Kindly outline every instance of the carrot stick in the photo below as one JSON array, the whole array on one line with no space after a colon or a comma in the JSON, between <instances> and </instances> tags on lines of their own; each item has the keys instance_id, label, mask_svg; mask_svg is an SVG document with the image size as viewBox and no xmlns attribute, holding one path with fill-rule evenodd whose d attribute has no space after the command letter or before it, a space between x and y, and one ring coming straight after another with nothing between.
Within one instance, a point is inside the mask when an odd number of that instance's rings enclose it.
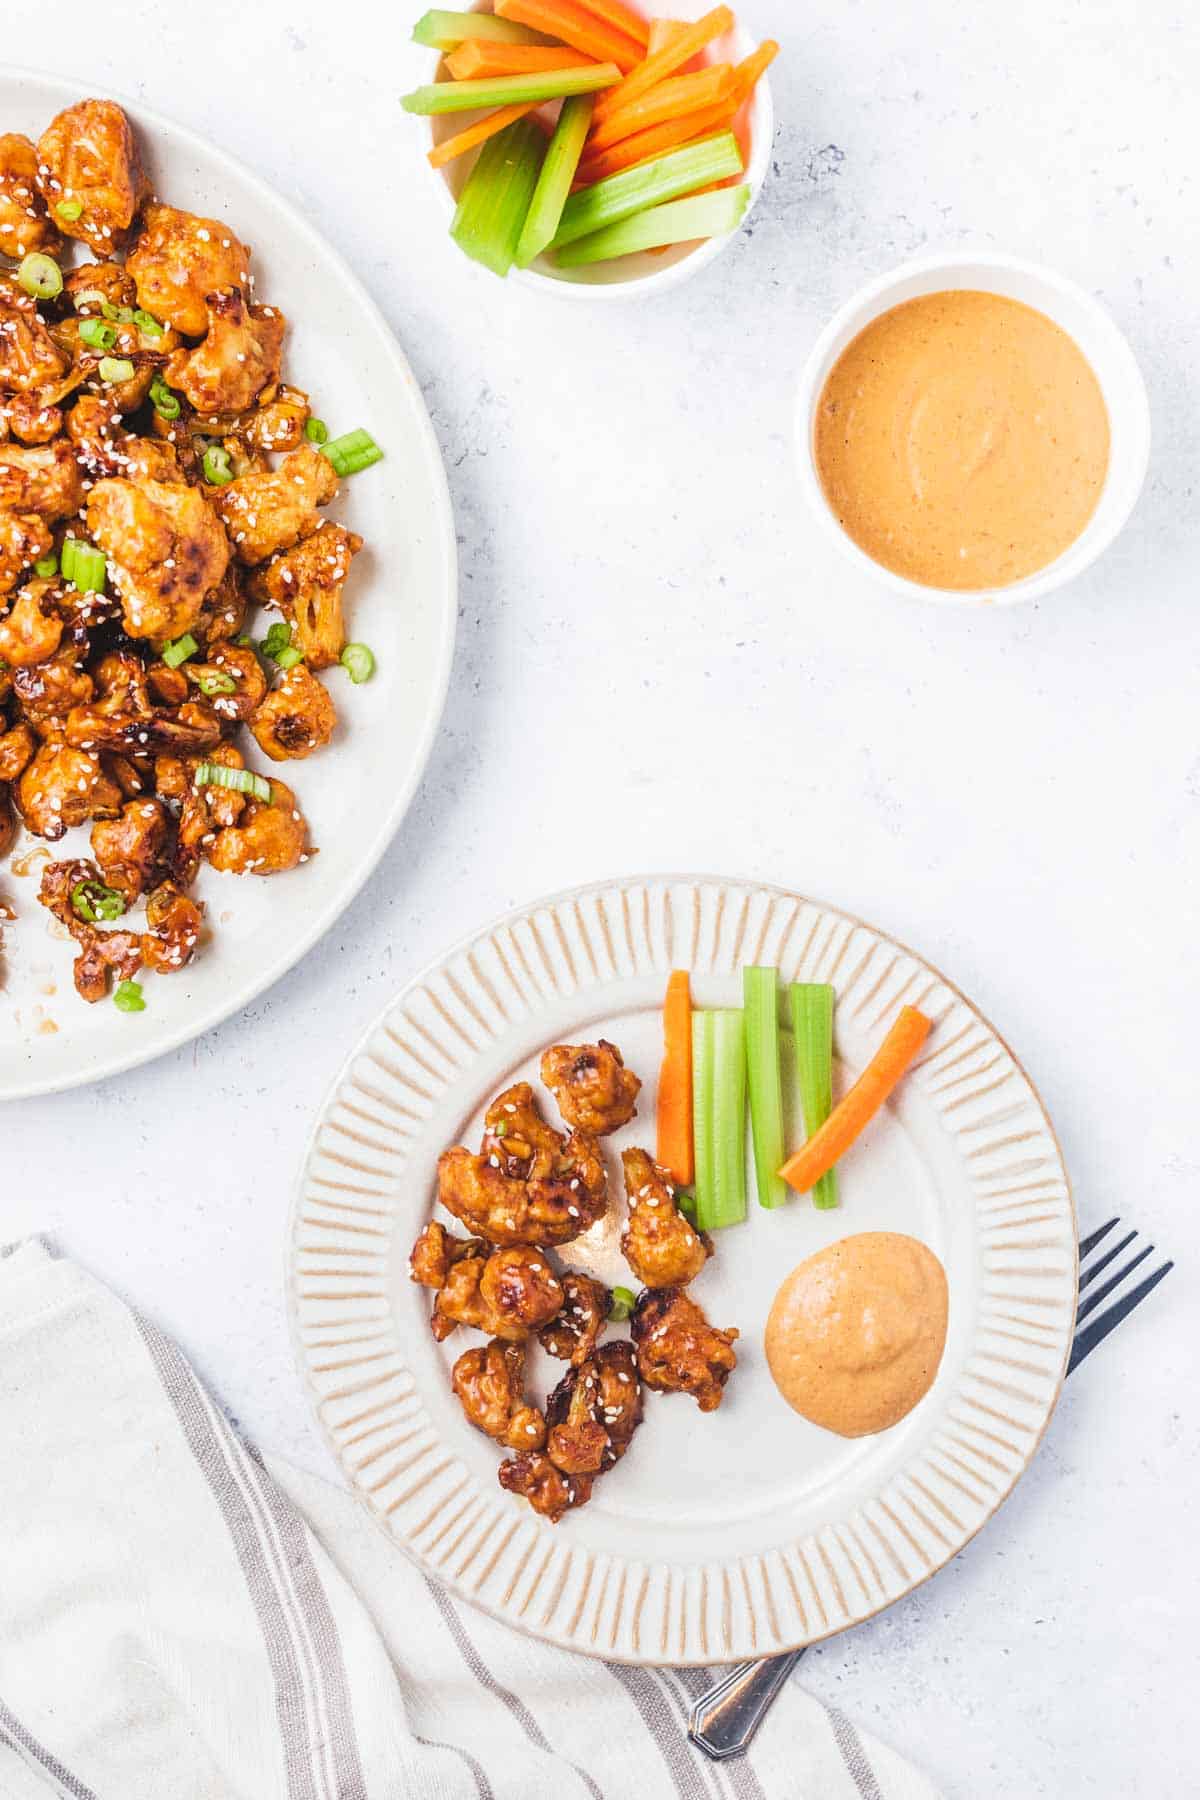
<instances>
[{"instance_id":1,"label":"carrot stick","mask_svg":"<svg viewBox=\"0 0 1200 1800\"><path fill-rule=\"evenodd\" d=\"M603 62L614 62L625 74L639 66L642 58L641 46L623 32L616 30L571 0L495 0L495 14L532 27L545 35L557 38L574 49Z\"/></svg>"},{"instance_id":2,"label":"carrot stick","mask_svg":"<svg viewBox=\"0 0 1200 1800\"><path fill-rule=\"evenodd\" d=\"M517 120L538 109L539 102L528 104L516 104L500 108L456 134L444 140L426 154L433 168L440 168L485 141Z\"/></svg>"},{"instance_id":3,"label":"carrot stick","mask_svg":"<svg viewBox=\"0 0 1200 1800\"><path fill-rule=\"evenodd\" d=\"M760 77L779 54L779 43L768 38L755 51L735 67L733 72L736 91L739 97L739 103L744 102L749 96Z\"/></svg>"},{"instance_id":4,"label":"carrot stick","mask_svg":"<svg viewBox=\"0 0 1200 1800\"><path fill-rule=\"evenodd\" d=\"M719 5L679 35L673 43L640 61L624 80L605 93L597 103L593 116L593 125L598 125L673 73L714 39L732 28L734 21L728 6ZM497 0L497 8L510 4L512 0Z\"/></svg>"},{"instance_id":5,"label":"carrot stick","mask_svg":"<svg viewBox=\"0 0 1200 1800\"><path fill-rule=\"evenodd\" d=\"M584 9L634 40L645 51L648 45L649 33L649 23L621 0L579 0Z\"/></svg>"},{"instance_id":6,"label":"carrot stick","mask_svg":"<svg viewBox=\"0 0 1200 1800\"><path fill-rule=\"evenodd\" d=\"M608 148L638 131L717 103L732 90L733 76L727 65L715 65L691 74L668 78L626 107L615 112L597 129L592 132L588 147L589 154Z\"/></svg>"},{"instance_id":7,"label":"carrot stick","mask_svg":"<svg viewBox=\"0 0 1200 1800\"><path fill-rule=\"evenodd\" d=\"M788 1159L778 1173L796 1191L807 1192L845 1153L897 1087L932 1028L932 1022L916 1008L905 1006L858 1080L802 1148Z\"/></svg>"},{"instance_id":8,"label":"carrot stick","mask_svg":"<svg viewBox=\"0 0 1200 1800\"><path fill-rule=\"evenodd\" d=\"M454 80L483 79L499 76L578 66L594 60L578 52L565 51L559 46L538 46L516 45L480 40L466 40L445 58L445 66Z\"/></svg>"},{"instance_id":9,"label":"carrot stick","mask_svg":"<svg viewBox=\"0 0 1200 1800\"><path fill-rule=\"evenodd\" d=\"M720 104L701 109L631 135L609 149L584 155L575 179L582 186L587 186L677 146L706 135L730 122L738 110L738 101L728 98Z\"/></svg>"},{"instance_id":10,"label":"carrot stick","mask_svg":"<svg viewBox=\"0 0 1200 1800\"><path fill-rule=\"evenodd\" d=\"M677 970L671 973L667 986L663 1012L664 1054L660 1072L657 1101L657 1136L656 1159L680 1185L691 1184L694 1174L692 1048L692 1011L688 971Z\"/></svg>"},{"instance_id":11,"label":"carrot stick","mask_svg":"<svg viewBox=\"0 0 1200 1800\"><path fill-rule=\"evenodd\" d=\"M679 35L688 30L685 22L669 19L659 18L650 21L647 45L648 54L653 54L675 42Z\"/></svg>"}]
</instances>

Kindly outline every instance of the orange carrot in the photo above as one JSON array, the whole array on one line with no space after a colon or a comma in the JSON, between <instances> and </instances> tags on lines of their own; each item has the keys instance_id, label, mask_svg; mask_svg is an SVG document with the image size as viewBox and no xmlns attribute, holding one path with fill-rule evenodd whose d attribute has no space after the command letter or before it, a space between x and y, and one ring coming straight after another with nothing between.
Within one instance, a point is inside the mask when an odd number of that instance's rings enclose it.
<instances>
[{"instance_id":1,"label":"orange carrot","mask_svg":"<svg viewBox=\"0 0 1200 1800\"><path fill-rule=\"evenodd\" d=\"M719 5L679 35L674 42L641 60L624 80L605 92L598 98L593 115L593 126L599 125L673 73L714 39L732 28L734 21L728 6ZM497 10L502 5L511 4L511 0L497 0Z\"/></svg>"},{"instance_id":2,"label":"orange carrot","mask_svg":"<svg viewBox=\"0 0 1200 1800\"><path fill-rule=\"evenodd\" d=\"M786 1161L778 1174L798 1192L807 1192L846 1152L899 1084L931 1030L932 1022L916 1008L905 1005L875 1054L853 1086L804 1146Z\"/></svg>"},{"instance_id":3,"label":"orange carrot","mask_svg":"<svg viewBox=\"0 0 1200 1800\"><path fill-rule=\"evenodd\" d=\"M734 76L728 65L714 65L694 73L666 79L624 108L618 110L591 133L587 148L588 154L601 151L638 132L724 100L732 90Z\"/></svg>"},{"instance_id":4,"label":"orange carrot","mask_svg":"<svg viewBox=\"0 0 1200 1800\"><path fill-rule=\"evenodd\" d=\"M455 80L484 79L508 75L578 66L590 63L595 59L555 46L534 46L510 44L485 40L465 40L446 59L446 68Z\"/></svg>"},{"instance_id":5,"label":"orange carrot","mask_svg":"<svg viewBox=\"0 0 1200 1800\"><path fill-rule=\"evenodd\" d=\"M779 43L768 38L752 54L736 65L733 72L736 92L743 103L749 96L758 80L779 53Z\"/></svg>"},{"instance_id":6,"label":"orange carrot","mask_svg":"<svg viewBox=\"0 0 1200 1800\"><path fill-rule=\"evenodd\" d=\"M686 22L671 19L659 18L651 21L649 27L647 45L648 54L653 54L675 42L679 35L687 30Z\"/></svg>"},{"instance_id":7,"label":"orange carrot","mask_svg":"<svg viewBox=\"0 0 1200 1800\"><path fill-rule=\"evenodd\" d=\"M428 159L434 168L440 168L486 140L517 120L537 110L538 102L530 104L515 104L500 108L463 130L437 144L428 154Z\"/></svg>"},{"instance_id":8,"label":"orange carrot","mask_svg":"<svg viewBox=\"0 0 1200 1800\"><path fill-rule=\"evenodd\" d=\"M644 51L647 47L649 36L649 23L621 0L579 0L585 9L614 28L624 33L636 42Z\"/></svg>"},{"instance_id":9,"label":"orange carrot","mask_svg":"<svg viewBox=\"0 0 1200 1800\"><path fill-rule=\"evenodd\" d=\"M587 186L673 148L710 134L732 121L738 109L738 101L728 99L717 105L701 109L631 135L610 149L592 154L587 152L578 169L576 178L580 185Z\"/></svg>"},{"instance_id":10,"label":"orange carrot","mask_svg":"<svg viewBox=\"0 0 1200 1800\"><path fill-rule=\"evenodd\" d=\"M613 62L626 74L641 64L642 47L623 32L616 30L572 0L493 0L496 15L527 25L547 36L556 38L588 56L603 62Z\"/></svg>"},{"instance_id":11,"label":"orange carrot","mask_svg":"<svg viewBox=\"0 0 1200 1800\"><path fill-rule=\"evenodd\" d=\"M657 1136L656 1159L680 1185L690 1184L694 1175L692 1055L692 1011L688 971L676 970L670 974L664 1004L664 1054L660 1072L657 1101Z\"/></svg>"}]
</instances>

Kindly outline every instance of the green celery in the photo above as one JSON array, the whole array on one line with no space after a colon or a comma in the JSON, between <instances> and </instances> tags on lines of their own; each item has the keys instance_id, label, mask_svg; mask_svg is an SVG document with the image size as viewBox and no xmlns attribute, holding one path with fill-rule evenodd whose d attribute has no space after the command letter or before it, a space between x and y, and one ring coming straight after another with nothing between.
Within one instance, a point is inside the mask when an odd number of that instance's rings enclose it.
<instances>
[{"instance_id":1,"label":"green celery","mask_svg":"<svg viewBox=\"0 0 1200 1800\"><path fill-rule=\"evenodd\" d=\"M693 1051L693 1125L694 1149L693 1222L699 1225L710 1216L714 1203L713 1150L713 1134L715 1015L710 1011L694 1010L692 1017Z\"/></svg>"},{"instance_id":2,"label":"green celery","mask_svg":"<svg viewBox=\"0 0 1200 1800\"><path fill-rule=\"evenodd\" d=\"M476 39L515 44L547 44L550 40L523 25L485 13L434 9L425 13L413 28L412 41L430 48L449 51L462 41Z\"/></svg>"},{"instance_id":3,"label":"green celery","mask_svg":"<svg viewBox=\"0 0 1200 1800\"><path fill-rule=\"evenodd\" d=\"M502 277L508 275L535 187L545 145L543 133L530 117L518 120L485 142L464 186L450 232L464 252Z\"/></svg>"},{"instance_id":4,"label":"green celery","mask_svg":"<svg viewBox=\"0 0 1200 1800\"><path fill-rule=\"evenodd\" d=\"M735 136L727 130L694 144L683 146L593 184L568 198L553 245L555 250L644 210L742 172L741 154Z\"/></svg>"},{"instance_id":5,"label":"green celery","mask_svg":"<svg viewBox=\"0 0 1200 1800\"><path fill-rule=\"evenodd\" d=\"M714 1100L712 1120L713 1142L713 1201L709 1220L697 1220L703 1230L736 1224L746 1217L746 1053L744 1019L741 1010L721 1009L714 1016Z\"/></svg>"},{"instance_id":6,"label":"green celery","mask_svg":"<svg viewBox=\"0 0 1200 1800\"><path fill-rule=\"evenodd\" d=\"M793 983L790 989L791 1013L801 1102L806 1133L810 1138L827 1119L832 1109L833 1026L834 988L826 984ZM839 1203L836 1170L831 1168L812 1188L813 1206L823 1210L835 1209Z\"/></svg>"},{"instance_id":7,"label":"green celery","mask_svg":"<svg viewBox=\"0 0 1200 1800\"><path fill-rule=\"evenodd\" d=\"M784 1204L792 1197L789 1187L777 1174L786 1157L784 1133L777 972L774 968L749 966L743 969L746 1050L751 1126L759 1204L768 1210Z\"/></svg>"},{"instance_id":8,"label":"green celery","mask_svg":"<svg viewBox=\"0 0 1200 1800\"><path fill-rule=\"evenodd\" d=\"M542 168L515 257L518 267L526 267L553 241L581 155L591 119L594 101L590 94L572 96L564 101Z\"/></svg>"},{"instance_id":9,"label":"green celery","mask_svg":"<svg viewBox=\"0 0 1200 1800\"><path fill-rule=\"evenodd\" d=\"M423 115L434 115L486 108L497 108L514 104L537 104L562 97L592 92L612 86L622 78L616 63L603 63L561 69L470 80L441 82L421 87L402 98L402 106L408 112Z\"/></svg>"},{"instance_id":10,"label":"green celery","mask_svg":"<svg viewBox=\"0 0 1200 1800\"><path fill-rule=\"evenodd\" d=\"M584 265L660 247L726 235L738 227L750 201L750 186L743 185L652 207L567 245L557 255L557 264L564 268Z\"/></svg>"}]
</instances>

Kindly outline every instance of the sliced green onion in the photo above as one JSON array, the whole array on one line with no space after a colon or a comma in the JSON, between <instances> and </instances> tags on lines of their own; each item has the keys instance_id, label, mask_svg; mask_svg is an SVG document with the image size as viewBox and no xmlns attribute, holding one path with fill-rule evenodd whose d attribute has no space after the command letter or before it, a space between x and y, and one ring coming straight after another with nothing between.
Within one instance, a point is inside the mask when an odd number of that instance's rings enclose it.
<instances>
[{"instance_id":1,"label":"sliced green onion","mask_svg":"<svg viewBox=\"0 0 1200 1800\"><path fill-rule=\"evenodd\" d=\"M35 252L25 255L17 270L17 282L26 293L39 300L52 299L62 292L63 276L59 265L52 257Z\"/></svg>"},{"instance_id":2,"label":"sliced green onion","mask_svg":"<svg viewBox=\"0 0 1200 1800\"><path fill-rule=\"evenodd\" d=\"M235 644L241 647L253 647L254 641L250 634L246 632L241 632L234 640Z\"/></svg>"},{"instance_id":3,"label":"sliced green onion","mask_svg":"<svg viewBox=\"0 0 1200 1800\"><path fill-rule=\"evenodd\" d=\"M742 172L741 153L735 136L727 130L696 143L678 148L600 181L572 195L565 204L560 224L552 246L555 250L639 212Z\"/></svg>"},{"instance_id":4,"label":"sliced green onion","mask_svg":"<svg viewBox=\"0 0 1200 1800\"><path fill-rule=\"evenodd\" d=\"M363 643L353 642L347 644L341 653L340 662L350 675L352 682L358 686L369 679L376 669L376 660L370 648Z\"/></svg>"},{"instance_id":5,"label":"sliced green onion","mask_svg":"<svg viewBox=\"0 0 1200 1800\"><path fill-rule=\"evenodd\" d=\"M85 290L73 294L72 298L76 311L81 307L88 304L92 304L102 307L106 304L106 298L101 290Z\"/></svg>"},{"instance_id":6,"label":"sliced green onion","mask_svg":"<svg viewBox=\"0 0 1200 1800\"><path fill-rule=\"evenodd\" d=\"M88 317L81 321L79 331L80 340L90 348L105 351L111 350L117 343L118 334L113 326L98 318Z\"/></svg>"},{"instance_id":7,"label":"sliced green onion","mask_svg":"<svg viewBox=\"0 0 1200 1800\"><path fill-rule=\"evenodd\" d=\"M141 334L154 337L163 335L165 331L164 324L146 310L139 308L133 310L132 319Z\"/></svg>"},{"instance_id":8,"label":"sliced green onion","mask_svg":"<svg viewBox=\"0 0 1200 1800\"><path fill-rule=\"evenodd\" d=\"M303 653L297 646L289 644L279 651L274 659L279 668L286 671L294 667L303 660Z\"/></svg>"},{"instance_id":9,"label":"sliced green onion","mask_svg":"<svg viewBox=\"0 0 1200 1800\"><path fill-rule=\"evenodd\" d=\"M621 71L614 62L487 78L444 82L421 87L402 97L401 104L406 111L422 115L434 115L517 104L532 105L558 98L612 87L621 80ZM563 50L564 58L571 55L570 50Z\"/></svg>"},{"instance_id":10,"label":"sliced green onion","mask_svg":"<svg viewBox=\"0 0 1200 1800\"><path fill-rule=\"evenodd\" d=\"M113 996L114 1004L121 1012L134 1013L145 1010L146 1005L141 984L134 980L126 979L118 983Z\"/></svg>"},{"instance_id":11,"label":"sliced green onion","mask_svg":"<svg viewBox=\"0 0 1200 1800\"><path fill-rule=\"evenodd\" d=\"M202 460L202 466L205 479L210 485L225 485L235 479L228 452L222 445L211 445L205 450Z\"/></svg>"},{"instance_id":12,"label":"sliced green onion","mask_svg":"<svg viewBox=\"0 0 1200 1800\"><path fill-rule=\"evenodd\" d=\"M612 1289L610 1308L607 1318L612 1322L621 1322L631 1317L636 1305L636 1297L632 1290L624 1286L617 1286Z\"/></svg>"},{"instance_id":13,"label":"sliced green onion","mask_svg":"<svg viewBox=\"0 0 1200 1800\"><path fill-rule=\"evenodd\" d=\"M469 38L516 44L545 45L551 40L522 25L487 13L433 9L426 12L413 27L412 42L446 51Z\"/></svg>"},{"instance_id":14,"label":"sliced green onion","mask_svg":"<svg viewBox=\"0 0 1200 1800\"><path fill-rule=\"evenodd\" d=\"M513 260L519 268L527 267L553 241L583 149L595 101L590 94L569 97L563 104L555 130L546 153Z\"/></svg>"},{"instance_id":15,"label":"sliced green onion","mask_svg":"<svg viewBox=\"0 0 1200 1800\"><path fill-rule=\"evenodd\" d=\"M200 690L209 697L237 692L237 681L224 670L208 670L196 677Z\"/></svg>"},{"instance_id":16,"label":"sliced green onion","mask_svg":"<svg viewBox=\"0 0 1200 1800\"><path fill-rule=\"evenodd\" d=\"M149 396L156 412L162 417L170 421L180 417L181 403L179 398L160 377L156 377L150 387Z\"/></svg>"},{"instance_id":17,"label":"sliced green onion","mask_svg":"<svg viewBox=\"0 0 1200 1800\"><path fill-rule=\"evenodd\" d=\"M701 1230L712 1230L737 1223L745 1218L745 1115L746 1059L743 1017L739 1010L722 1009L693 1014L693 1065L696 1225Z\"/></svg>"},{"instance_id":18,"label":"sliced green onion","mask_svg":"<svg viewBox=\"0 0 1200 1800\"><path fill-rule=\"evenodd\" d=\"M73 222L79 219L83 211L83 205L79 200L60 200L55 207L56 214L62 219L68 222Z\"/></svg>"},{"instance_id":19,"label":"sliced green onion","mask_svg":"<svg viewBox=\"0 0 1200 1800\"><path fill-rule=\"evenodd\" d=\"M269 628L259 647L263 655L272 660L277 660L281 653L291 645L291 627L284 622L276 621Z\"/></svg>"},{"instance_id":20,"label":"sliced green onion","mask_svg":"<svg viewBox=\"0 0 1200 1800\"><path fill-rule=\"evenodd\" d=\"M366 429L358 428L335 439L329 440L321 445L320 453L328 458L339 478L351 475L381 460L384 453Z\"/></svg>"},{"instance_id":21,"label":"sliced green onion","mask_svg":"<svg viewBox=\"0 0 1200 1800\"><path fill-rule=\"evenodd\" d=\"M35 575L41 578L48 578L54 576L59 570L59 561L57 555L52 552L34 562Z\"/></svg>"},{"instance_id":22,"label":"sliced green onion","mask_svg":"<svg viewBox=\"0 0 1200 1800\"><path fill-rule=\"evenodd\" d=\"M776 1173L786 1157L780 1051L778 982L775 968L749 966L743 969L743 985L750 1115L759 1205L770 1210L788 1202L792 1192Z\"/></svg>"},{"instance_id":23,"label":"sliced green onion","mask_svg":"<svg viewBox=\"0 0 1200 1800\"><path fill-rule=\"evenodd\" d=\"M485 142L463 188L450 232L462 251L503 278L512 265L537 181L545 148L542 132L529 116L515 122Z\"/></svg>"},{"instance_id":24,"label":"sliced green onion","mask_svg":"<svg viewBox=\"0 0 1200 1800\"><path fill-rule=\"evenodd\" d=\"M266 779L246 769L230 768L218 763L204 762L197 767L195 774L196 787L214 786L226 788L268 803L272 802L272 792L270 784Z\"/></svg>"},{"instance_id":25,"label":"sliced green onion","mask_svg":"<svg viewBox=\"0 0 1200 1800\"><path fill-rule=\"evenodd\" d=\"M593 233L563 248L556 256L558 266L566 268L586 265L646 250L726 235L738 227L750 201L750 186L744 185L655 206Z\"/></svg>"},{"instance_id":26,"label":"sliced green onion","mask_svg":"<svg viewBox=\"0 0 1200 1800\"><path fill-rule=\"evenodd\" d=\"M117 305L102 297L101 302L101 310L104 317L109 320L118 323L127 324L132 322L134 317L133 309L127 306Z\"/></svg>"},{"instance_id":27,"label":"sliced green onion","mask_svg":"<svg viewBox=\"0 0 1200 1800\"><path fill-rule=\"evenodd\" d=\"M832 1088L834 989L826 984L794 983L790 989L791 1013L801 1102L805 1131L810 1138L828 1118L833 1104ZM813 1206L823 1210L835 1209L839 1203L836 1170L831 1168L812 1188Z\"/></svg>"},{"instance_id":28,"label":"sliced green onion","mask_svg":"<svg viewBox=\"0 0 1200 1800\"><path fill-rule=\"evenodd\" d=\"M319 418L311 417L306 421L304 428L304 436L311 443L318 446L324 445L328 440L328 428L325 422Z\"/></svg>"},{"instance_id":29,"label":"sliced green onion","mask_svg":"<svg viewBox=\"0 0 1200 1800\"><path fill-rule=\"evenodd\" d=\"M197 640L190 632L166 644L161 652L163 664L172 669L176 669L196 653L199 647Z\"/></svg>"},{"instance_id":30,"label":"sliced green onion","mask_svg":"<svg viewBox=\"0 0 1200 1800\"><path fill-rule=\"evenodd\" d=\"M76 884L71 890L70 899L71 908L77 917L87 923L111 922L122 916L126 910L126 902L120 892L94 879L86 879Z\"/></svg>"},{"instance_id":31,"label":"sliced green onion","mask_svg":"<svg viewBox=\"0 0 1200 1800\"><path fill-rule=\"evenodd\" d=\"M109 384L118 384L131 380L136 372L134 363L126 358L116 358L105 356L99 362L98 371L102 380Z\"/></svg>"},{"instance_id":32,"label":"sliced green onion","mask_svg":"<svg viewBox=\"0 0 1200 1800\"><path fill-rule=\"evenodd\" d=\"M69 536L64 539L61 554L61 571L63 578L79 591L101 593L105 592L107 571L105 558L101 551L86 542Z\"/></svg>"},{"instance_id":33,"label":"sliced green onion","mask_svg":"<svg viewBox=\"0 0 1200 1800\"><path fill-rule=\"evenodd\" d=\"M696 1198L694 1192L688 1188L681 1188L676 1191L676 1202L679 1212L687 1219L694 1224L696 1219Z\"/></svg>"}]
</instances>

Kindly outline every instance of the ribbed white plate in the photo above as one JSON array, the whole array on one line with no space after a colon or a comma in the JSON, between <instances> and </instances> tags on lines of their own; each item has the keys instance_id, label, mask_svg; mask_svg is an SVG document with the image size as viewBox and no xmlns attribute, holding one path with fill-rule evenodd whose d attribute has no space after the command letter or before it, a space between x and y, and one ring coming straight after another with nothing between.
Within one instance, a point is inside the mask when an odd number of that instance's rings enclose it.
<instances>
[{"instance_id":1,"label":"ribbed white plate","mask_svg":"<svg viewBox=\"0 0 1200 1800\"><path fill-rule=\"evenodd\" d=\"M573 1649L641 1663L711 1663L807 1644L872 1615L942 1566L991 1517L1037 1449L1060 1388L1075 1315L1076 1237L1068 1180L1052 1128L1030 1082L1003 1042L954 987L912 953L856 920L784 891L722 880L660 877L592 886L516 913L449 954L404 990L355 1052L325 1105L308 1154L291 1225L289 1298L298 1359L320 1421L347 1476L387 1532L459 1594L519 1628ZM466 1424L448 1385L449 1364L478 1334L460 1331L439 1347L428 1332L429 1293L408 1281L407 1251L434 1204L436 1155L448 1144L477 1137L483 1106L503 1083L535 1072L544 1045L610 1036L644 1080L640 1117L613 1140L613 1216L562 1253L565 1262L631 1284L616 1243L623 1210L616 1150L637 1141L652 1146L661 998L668 969L689 967L698 1005L740 1005L741 968L752 961L777 965L784 979L827 980L836 986L839 1082L853 1078L904 1001L920 1005L937 1027L898 1096L841 1165L842 1208L819 1214L805 1198L772 1213L751 1202L748 1222L725 1232L693 1291L715 1324L740 1328L739 1363L718 1413L703 1417L689 1398L646 1393L646 1418L625 1460L597 1484L593 1501L552 1528L496 1484L497 1448ZM850 1443L800 1420L776 1394L761 1351L761 1331L777 1285L793 1265L842 1234L873 1228L911 1232L933 1247L949 1273L950 1317L946 1354L931 1394L893 1431ZM538 1351L533 1386L542 1392L563 1370Z\"/></svg>"}]
</instances>

